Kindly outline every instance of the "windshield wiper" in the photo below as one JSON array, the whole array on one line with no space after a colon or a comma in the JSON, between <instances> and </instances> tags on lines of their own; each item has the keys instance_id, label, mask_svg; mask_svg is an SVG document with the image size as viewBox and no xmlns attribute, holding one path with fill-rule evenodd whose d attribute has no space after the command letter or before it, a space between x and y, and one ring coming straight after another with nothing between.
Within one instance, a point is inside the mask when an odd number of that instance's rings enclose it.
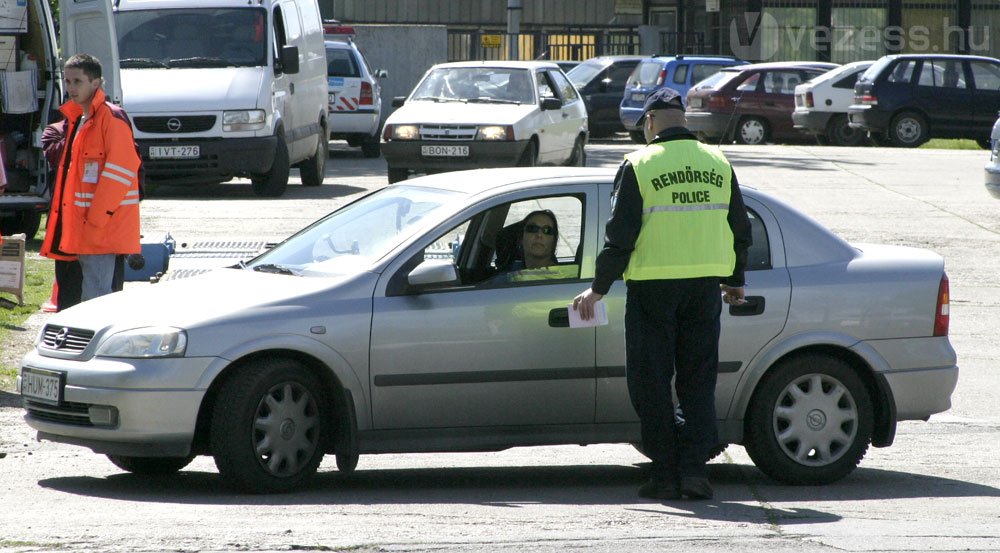
<instances>
[{"instance_id":1,"label":"windshield wiper","mask_svg":"<svg viewBox=\"0 0 1000 553\"><path fill-rule=\"evenodd\" d=\"M461 102L465 100L454 98L448 98L437 96L429 96L421 96L413 99L413 101L429 100L437 103L442 102Z\"/></svg>"},{"instance_id":2,"label":"windshield wiper","mask_svg":"<svg viewBox=\"0 0 1000 553\"><path fill-rule=\"evenodd\" d=\"M189 57L191 58L174 59L170 60L170 67L177 67L202 68L221 67L226 67L233 64L230 61L216 57Z\"/></svg>"},{"instance_id":3,"label":"windshield wiper","mask_svg":"<svg viewBox=\"0 0 1000 553\"><path fill-rule=\"evenodd\" d=\"M498 98L481 97L477 98L471 98L467 100L470 103L486 103L507 104L518 105L522 103L522 102L515 100L504 99Z\"/></svg>"},{"instance_id":4,"label":"windshield wiper","mask_svg":"<svg viewBox=\"0 0 1000 553\"><path fill-rule=\"evenodd\" d=\"M165 63L149 58L127 58L120 61L120 67L127 68L165 68L169 67Z\"/></svg>"},{"instance_id":5,"label":"windshield wiper","mask_svg":"<svg viewBox=\"0 0 1000 553\"><path fill-rule=\"evenodd\" d=\"M263 264L261 265L252 266L254 271L294 276L297 274L287 267L276 264Z\"/></svg>"}]
</instances>

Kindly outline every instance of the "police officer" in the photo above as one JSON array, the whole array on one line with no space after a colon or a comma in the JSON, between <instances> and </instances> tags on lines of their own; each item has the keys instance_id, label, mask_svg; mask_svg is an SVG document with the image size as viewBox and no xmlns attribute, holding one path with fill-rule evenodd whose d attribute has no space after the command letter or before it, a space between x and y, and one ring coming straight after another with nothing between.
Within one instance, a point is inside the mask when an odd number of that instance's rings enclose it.
<instances>
[{"instance_id":1,"label":"police officer","mask_svg":"<svg viewBox=\"0 0 1000 553\"><path fill-rule=\"evenodd\" d=\"M722 303L743 304L746 252L751 242L749 222L734 170L718 148L702 144L686 128L684 109L679 93L666 87L649 96L644 105L643 129L648 145L628 155L616 175L611 217L606 224L606 243L597 260L595 277L590 288L574 298L573 306L585 320L593 316L594 304L606 294L615 280L624 275L627 285L625 325L627 379L630 397L640 419L643 451L652 461L650 479L639 488L639 496L654 499L709 499L714 495L705 468L710 452L718 443L714 402ZM676 392L683 411L684 424L676 422L672 394L672 381L676 376Z\"/></svg>"}]
</instances>

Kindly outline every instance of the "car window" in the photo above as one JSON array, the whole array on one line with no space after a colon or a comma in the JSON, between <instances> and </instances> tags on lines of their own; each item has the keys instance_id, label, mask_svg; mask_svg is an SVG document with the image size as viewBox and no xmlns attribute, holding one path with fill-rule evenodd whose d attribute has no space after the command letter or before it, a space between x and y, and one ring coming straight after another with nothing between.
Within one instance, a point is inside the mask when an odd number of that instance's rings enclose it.
<instances>
[{"instance_id":1,"label":"car window","mask_svg":"<svg viewBox=\"0 0 1000 553\"><path fill-rule=\"evenodd\" d=\"M583 198L573 195L534 198L516 201L489 208L439 236L421 252L420 259L452 259L458 270L459 282L451 287L479 287L516 286L579 278L584 206ZM531 258L545 260L535 267Z\"/></svg>"},{"instance_id":2,"label":"car window","mask_svg":"<svg viewBox=\"0 0 1000 553\"><path fill-rule=\"evenodd\" d=\"M691 83L697 83L705 79L718 73L724 66L717 64L694 64L692 71Z\"/></svg>"},{"instance_id":3,"label":"car window","mask_svg":"<svg viewBox=\"0 0 1000 553\"><path fill-rule=\"evenodd\" d=\"M563 73L559 70L549 70L547 72L551 83L558 92L564 104L572 103L578 99L577 90Z\"/></svg>"},{"instance_id":4,"label":"car window","mask_svg":"<svg viewBox=\"0 0 1000 553\"><path fill-rule=\"evenodd\" d=\"M685 84L687 81L689 66L686 64L680 64L676 65L673 73L672 82L676 84Z\"/></svg>"},{"instance_id":5,"label":"car window","mask_svg":"<svg viewBox=\"0 0 1000 553\"><path fill-rule=\"evenodd\" d=\"M663 67L662 62L652 61L647 61L639 64L630 79L631 86L638 86L645 87L663 84L659 81Z\"/></svg>"},{"instance_id":6,"label":"car window","mask_svg":"<svg viewBox=\"0 0 1000 553\"><path fill-rule=\"evenodd\" d=\"M603 71L604 67L603 63L599 61L587 61L576 66L567 72L568 78L578 87L584 87L594 79L597 75Z\"/></svg>"},{"instance_id":7,"label":"car window","mask_svg":"<svg viewBox=\"0 0 1000 553\"><path fill-rule=\"evenodd\" d=\"M545 71L540 71L536 73L538 84L538 95L540 99L551 98L557 97L554 87Z\"/></svg>"},{"instance_id":8,"label":"car window","mask_svg":"<svg viewBox=\"0 0 1000 553\"><path fill-rule=\"evenodd\" d=\"M793 94L795 86L802 82L802 78L798 71L767 71L763 77L763 92L771 94Z\"/></svg>"},{"instance_id":9,"label":"car window","mask_svg":"<svg viewBox=\"0 0 1000 553\"><path fill-rule=\"evenodd\" d=\"M607 88L607 92L616 92L620 93L624 91L625 83L634 68L634 66L630 64L617 64L609 68L607 78L611 81Z\"/></svg>"},{"instance_id":10,"label":"car window","mask_svg":"<svg viewBox=\"0 0 1000 553\"><path fill-rule=\"evenodd\" d=\"M747 257L746 271L763 270L772 269L769 241L766 229L760 218L753 210L748 208L747 212L751 227L752 245L748 248Z\"/></svg>"},{"instance_id":11,"label":"car window","mask_svg":"<svg viewBox=\"0 0 1000 553\"><path fill-rule=\"evenodd\" d=\"M956 89L965 89L967 86L964 78L963 65L960 60L925 60L922 64L917 86Z\"/></svg>"},{"instance_id":12,"label":"car window","mask_svg":"<svg viewBox=\"0 0 1000 553\"><path fill-rule=\"evenodd\" d=\"M1000 91L1000 68L997 64L984 61L974 60L970 62L970 67L972 71L974 84L975 88L979 90L992 91Z\"/></svg>"},{"instance_id":13,"label":"car window","mask_svg":"<svg viewBox=\"0 0 1000 553\"><path fill-rule=\"evenodd\" d=\"M328 48L326 51L327 65L327 75L333 77L348 77L352 78L360 76L360 71L355 59L349 50L343 49Z\"/></svg>"},{"instance_id":14,"label":"car window","mask_svg":"<svg viewBox=\"0 0 1000 553\"><path fill-rule=\"evenodd\" d=\"M833 83L832 87L837 88L845 89L849 89L853 90L856 83L858 79L862 72L858 71L859 72L854 72L840 79Z\"/></svg>"},{"instance_id":15,"label":"car window","mask_svg":"<svg viewBox=\"0 0 1000 553\"><path fill-rule=\"evenodd\" d=\"M754 73L744 80L737 88L738 91L744 92L751 91L755 91L758 87L761 77L761 73Z\"/></svg>"},{"instance_id":16,"label":"car window","mask_svg":"<svg viewBox=\"0 0 1000 553\"><path fill-rule=\"evenodd\" d=\"M886 78L887 82L894 83L911 83L917 60L902 60L894 67Z\"/></svg>"}]
</instances>

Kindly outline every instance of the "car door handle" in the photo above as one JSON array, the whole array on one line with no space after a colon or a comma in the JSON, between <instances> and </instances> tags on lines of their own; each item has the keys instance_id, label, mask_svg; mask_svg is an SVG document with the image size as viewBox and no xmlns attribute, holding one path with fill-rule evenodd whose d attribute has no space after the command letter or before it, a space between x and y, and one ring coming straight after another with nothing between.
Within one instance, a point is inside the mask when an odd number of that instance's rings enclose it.
<instances>
[{"instance_id":1,"label":"car door handle","mask_svg":"<svg viewBox=\"0 0 1000 553\"><path fill-rule=\"evenodd\" d=\"M569 327L569 321L568 308L566 307L552 309L549 313L548 320L549 326L554 328L563 327Z\"/></svg>"},{"instance_id":2,"label":"car door handle","mask_svg":"<svg viewBox=\"0 0 1000 553\"><path fill-rule=\"evenodd\" d=\"M750 316L762 314L765 308L765 298L762 296L745 296L746 303L739 305L729 305L729 314L732 316Z\"/></svg>"},{"instance_id":3,"label":"car door handle","mask_svg":"<svg viewBox=\"0 0 1000 553\"><path fill-rule=\"evenodd\" d=\"M562 114L562 118L564 118L564 119L569 117L569 114L564 112Z\"/></svg>"},{"instance_id":4,"label":"car door handle","mask_svg":"<svg viewBox=\"0 0 1000 553\"><path fill-rule=\"evenodd\" d=\"M290 83L289 86L289 92L290 94L294 94L295 90L295 85L294 83Z\"/></svg>"}]
</instances>

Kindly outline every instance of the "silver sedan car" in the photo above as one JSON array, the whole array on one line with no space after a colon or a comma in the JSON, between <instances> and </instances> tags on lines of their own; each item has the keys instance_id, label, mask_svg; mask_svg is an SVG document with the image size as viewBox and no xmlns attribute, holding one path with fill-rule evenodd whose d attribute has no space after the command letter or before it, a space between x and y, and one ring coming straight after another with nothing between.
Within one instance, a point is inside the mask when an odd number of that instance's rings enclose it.
<instances>
[{"instance_id":1,"label":"silver sedan car","mask_svg":"<svg viewBox=\"0 0 1000 553\"><path fill-rule=\"evenodd\" d=\"M638 443L640 430L626 386L623 318L625 285L619 282L606 298L610 323L598 327L570 328L567 305L591 280L611 205L613 170L575 168L533 168L444 173L387 186L337 210L245 264L104 296L52 316L35 347L23 360L19 381L28 423L42 439L89 447L128 472L151 474L179 471L196 455L212 455L222 478L241 491L280 492L306 484L325 454L335 454L339 470L353 471L361 454L400 452L483 451L544 444ZM907 247L848 243L778 198L746 187L744 193L754 235L748 270L748 303L724 311L717 392L720 445L743 444L758 467L773 478L792 483L828 483L844 477L857 466L870 446L891 445L898 420L923 419L948 409L959 371L948 336L948 283L942 258L931 251ZM541 269L519 269L524 217L548 209L558 222L545 233L554 240L553 264Z\"/></svg>"}]
</instances>

